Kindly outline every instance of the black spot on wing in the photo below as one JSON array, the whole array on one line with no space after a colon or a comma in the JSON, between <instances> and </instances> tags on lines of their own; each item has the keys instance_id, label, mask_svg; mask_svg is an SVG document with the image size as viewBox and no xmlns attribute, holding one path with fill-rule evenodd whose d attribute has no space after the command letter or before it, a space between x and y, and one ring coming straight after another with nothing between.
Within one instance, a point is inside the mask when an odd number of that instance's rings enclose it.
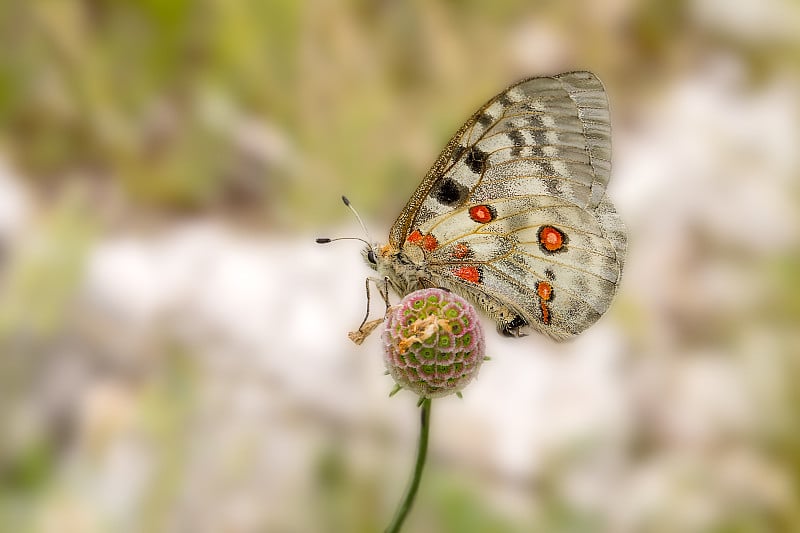
<instances>
[{"instance_id":1,"label":"black spot on wing","mask_svg":"<svg viewBox=\"0 0 800 533\"><path fill-rule=\"evenodd\" d=\"M545 186L549 194L556 196L561 196L564 194L561 188L562 182L557 179L551 178L545 180Z\"/></svg>"},{"instance_id":2,"label":"black spot on wing","mask_svg":"<svg viewBox=\"0 0 800 533\"><path fill-rule=\"evenodd\" d=\"M487 156L487 154L483 152L474 145L467 153L465 160L465 163L470 170L474 173L479 174L483 172L484 166Z\"/></svg>"},{"instance_id":3,"label":"black spot on wing","mask_svg":"<svg viewBox=\"0 0 800 533\"><path fill-rule=\"evenodd\" d=\"M494 121L490 114L484 113L478 117L478 122L487 129Z\"/></svg>"},{"instance_id":4,"label":"black spot on wing","mask_svg":"<svg viewBox=\"0 0 800 533\"><path fill-rule=\"evenodd\" d=\"M523 134L518 130L512 130L506 134L509 139L515 146L519 147L525 145L525 139Z\"/></svg>"},{"instance_id":5,"label":"black spot on wing","mask_svg":"<svg viewBox=\"0 0 800 533\"><path fill-rule=\"evenodd\" d=\"M434 195L437 201L443 205L452 206L458 205L460 203L464 200L468 193L467 187L458 183L451 178L446 178L439 184Z\"/></svg>"},{"instance_id":6,"label":"black spot on wing","mask_svg":"<svg viewBox=\"0 0 800 533\"><path fill-rule=\"evenodd\" d=\"M519 157L522 151L521 147L525 145L525 139L523 134L518 130L512 130L506 134L509 139L509 141L513 143L513 147L510 154L514 157Z\"/></svg>"},{"instance_id":7,"label":"black spot on wing","mask_svg":"<svg viewBox=\"0 0 800 533\"><path fill-rule=\"evenodd\" d=\"M546 131L540 130L528 130L533 139L535 145L545 145L549 144L546 135Z\"/></svg>"},{"instance_id":8,"label":"black spot on wing","mask_svg":"<svg viewBox=\"0 0 800 533\"><path fill-rule=\"evenodd\" d=\"M535 128L544 128L545 126L541 115L528 115L527 120L528 126Z\"/></svg>"},{"instance_id":9,"label":"black spot on wing","mask_svg":"<svg viewBox=\"0 0 800 533\"><path fill-rule=\"evenodd\" d=\"M555 275L552 269L548 268L546 268L544 272L545 276L551 281L555 281Z\"/></svg>"},{"instance_id":10,"label":"black spot on wing","mask_svg":"<svg viewBox=\"0 0 800 533\"><path fill-rule=\"evenodd\" d=\"M538 162L543 174L547 176L552 176L558 174L550 161L546 159L543 159Z\"/></svg>"}]
</instances>

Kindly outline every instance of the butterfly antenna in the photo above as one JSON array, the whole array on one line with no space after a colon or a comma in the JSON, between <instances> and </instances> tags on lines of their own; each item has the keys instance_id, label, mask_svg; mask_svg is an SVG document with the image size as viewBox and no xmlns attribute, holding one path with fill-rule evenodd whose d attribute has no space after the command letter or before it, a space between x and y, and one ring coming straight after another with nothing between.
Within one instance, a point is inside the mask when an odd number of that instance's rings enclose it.
<instances>
[{"instance_id":1,"label":"butterfly antenna","mask_svg":"<svg viewBox=\"0 0 800 533\"><path fill-rule=\"evenodd\" d=\"M363 230L366 235L369 242L368 243L371 248L372 239L362 219L356 210L351 204L349 200L346 196L342 195L342 200L345 205L353 212Z\"/></svg>"},{"instance_id":2,"label":"butterfly antenna","mask_svg":"<svg viewBox=\"0 0 800 533\"><path fill-rule=\"evenodd\" d=\"M315 238L315 242L319 244L325 244L341 240L357 240L362 242L369 246L371 246L369 242L364 239L355 237L341 237L339 238Z\"/></svg>"}]
</instances>

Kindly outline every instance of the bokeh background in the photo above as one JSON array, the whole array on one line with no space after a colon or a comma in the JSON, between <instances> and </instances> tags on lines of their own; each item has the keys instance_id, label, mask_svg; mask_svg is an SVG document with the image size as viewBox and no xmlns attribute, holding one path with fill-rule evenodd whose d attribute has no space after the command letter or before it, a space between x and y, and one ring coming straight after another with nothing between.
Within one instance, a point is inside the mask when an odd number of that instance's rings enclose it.
<instances>
[{"instance_id":1,"label":"bokeh background","mask_svg":"<svg viewBox=\"0 0 800 533\"><path fill-rule=\"evenodd\" d=\"M630 231L629 259L620 292L608 315L574 342L562 346L537 337L505 341L487 323L489 361L463 397L435 401L429 465L407 530L418 532L707 532L800 532L800 4L793 0L425 1L92 0L55 2L9 0L0 8L0 532L373 532L386 525L408 479L417 433L416 397L402 392L390 400L376 337L357 348L345 336L362 318L366 274L356 242L314 245L314 236L363 236L338 197L345 192L381 239L444 143L473 110L502 88L523 77L583 68L597 72L609 90L614 128L614 169L610 192Z\"/></svg>"}]
</instances>

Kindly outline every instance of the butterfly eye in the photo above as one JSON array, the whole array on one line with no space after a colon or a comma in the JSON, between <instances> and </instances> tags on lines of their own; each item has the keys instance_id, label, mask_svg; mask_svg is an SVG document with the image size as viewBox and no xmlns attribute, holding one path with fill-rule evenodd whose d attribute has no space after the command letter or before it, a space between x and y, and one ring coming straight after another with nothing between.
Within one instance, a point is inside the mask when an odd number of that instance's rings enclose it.
<instances>
[{"instance_id":1,"label":"butterfly eye","mask_svg":"<svg viewBox=\"0 0 800 533\"><path fill-rule=\"evenodd\" d=\"M376 265L377 264L376 257L373 250L369 249L367 253L367 258L368 262L374 265Z\"/></svg>"}]
</instances>

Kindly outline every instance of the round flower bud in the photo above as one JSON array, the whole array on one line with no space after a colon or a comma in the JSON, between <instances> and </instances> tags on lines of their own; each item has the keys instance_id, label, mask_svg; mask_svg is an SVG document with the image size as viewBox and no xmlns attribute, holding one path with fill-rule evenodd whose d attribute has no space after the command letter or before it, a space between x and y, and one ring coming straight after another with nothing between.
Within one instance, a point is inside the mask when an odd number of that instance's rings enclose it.
<instances>
[{"instance_id":1,"label":"round flower bud","mask_svg":"<svg viewBox=\"0 0 800 533\"><path fill-rule=\"evenodd\" d=\"M485 346L483 329L474 307L459 295L440 289L433 288L418 290L405 296L399 304L390 308L385 320L382 338L385 362L389 373L400 387L410 390L425 398L440 397L460 391L476 376L484 359Z\"/></svg>"}]
</instances>

